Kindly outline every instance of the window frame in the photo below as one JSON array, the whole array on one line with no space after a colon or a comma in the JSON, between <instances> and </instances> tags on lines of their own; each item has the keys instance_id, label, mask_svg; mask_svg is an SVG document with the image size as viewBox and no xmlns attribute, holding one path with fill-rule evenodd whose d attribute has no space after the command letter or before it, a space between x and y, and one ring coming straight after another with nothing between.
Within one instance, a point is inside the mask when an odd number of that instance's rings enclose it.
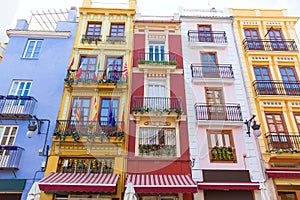
<instances>
[{"instance_id":1,"label":"window frame","mask_svg":"<svg viewBox=\"0 0 300 200\"><path fill-rule=\"evenodd\" d=\"M90 38L94 39L102 37L101 36L102 26L102 22L88 22L85 34L86 34L85 36L86 38ZM100 25L100 27L97 27L97 25ZM99 30L99 31L97 30L98 28Z\"/></svg>"},{"instance_id":2,"label":"window frame","mask_svg":"<svg viewBox=\"0 0 300 200\"><path fill-rule=\"evenodd\" d=\"M26 44L26 48L25 46L24 52L22 56L22 58L27 59L38 59L39 55L41 51L42 43L43 45L43 40L41 39L28 39L27 43ZM26 55L29 53L31 55ZM33 42L33 45L30 44ZM36 53L36 57L35 55Z\"/></svg>"},{"instance_id":3,"label":"window frame","mask_svg":"<svg viewBox=\"0 0 300 200\"><path fill-rule=\"evenodd\" d=\"M214 42L214 38L212 32L212 25L208 24L198 24L197 27L198 34L198 38L199 42ZM199 30L202 28L204 30Z\"/></svg>"},{"instance_id":4,"label":"window frame","mask_svg":"<svg viewBox=\"0 0 300 200\"><path fill-rule=\"evenodd\" d=\"M78 70L80 67L82 71L79 76L78 79L87 80L94 80L94 76L96 72L97 68L98 59L97 55L80 55L79 63L78 66ZM94 59L94 63L92 62Z\"/></svg>"},{"instance_id":5,"label":"window frame","mask_svg":"<svg viewBox=\"0 0 300 200\"><path fill-rule=\"evenodd\" d=\"M110 35L108 36L113 37L124 37L125 35L125 23L111 23L110 28ZM113 28L113 26L118 26L115 28ZM123 26L121 29L120 26ZM123 32L121 31L118 30L123 30Z\"/></svg>"},{"instance_id":6,"label":"window frame","mask_svg":"<svg viewBox=\"0 0 300 200\"><path fill-rule=\"evenodd\" d=\"M91 107L92 97L80 96L73 96L72 99L69 111L69 119L71 122L75 122L78 121L77 119L76 121L76 115L75 113L78 108L79 108L79 113L82 113L83 111L83 120L81 120L82 116L79 115L79 121L80 122L88 122L90 119L90 111ZM82 101L89 101L89 104L90 105L86 106L81 105L85 102ZM79 100L80 105L79 107L78 102ZM87 115L84 114L88 113L87 114Z\"/></svg>"},{"instance_id":7,"label":"window frame","mask_svg":"<svg viewBox=\"0 0 300 200\"><path fill-rule=\"evenodd\" d=\"M109 120L110 108L112 104L113 108L112 106L113 111L113 115L116 122L118 122L119 117L119 113L120 99L119 97L108 97L102 96L100 99L100 104L98 113L99 113L98 119L101 126L101 122L105 123L102 125L108 125ZM107 115L102 115L103 107L103 101L109 101L107 109ZM104 120L103 122L102 118L105 118L105 116L107 120ZM113 101L117 102L115 106Z\"/></svg>"}]
</instances>

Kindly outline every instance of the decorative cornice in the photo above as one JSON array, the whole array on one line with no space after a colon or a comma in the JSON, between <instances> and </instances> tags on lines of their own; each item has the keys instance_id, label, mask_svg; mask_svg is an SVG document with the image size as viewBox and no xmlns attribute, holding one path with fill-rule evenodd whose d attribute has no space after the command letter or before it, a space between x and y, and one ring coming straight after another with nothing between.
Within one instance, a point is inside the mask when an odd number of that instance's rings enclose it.
<instances>
[{"instance_id":1,"label":"decorative cornice","mask_svg":"<svg viewBox=\"0 0 300 200\"><path fill-rule=\"evenodd\" d=\"M33 37L50 38L68 38L71 36L71 32L69 31L45 31L27 30L22 30L10 29L6 31L8 37L16 36Z\"/></svg>"}]
</instances>

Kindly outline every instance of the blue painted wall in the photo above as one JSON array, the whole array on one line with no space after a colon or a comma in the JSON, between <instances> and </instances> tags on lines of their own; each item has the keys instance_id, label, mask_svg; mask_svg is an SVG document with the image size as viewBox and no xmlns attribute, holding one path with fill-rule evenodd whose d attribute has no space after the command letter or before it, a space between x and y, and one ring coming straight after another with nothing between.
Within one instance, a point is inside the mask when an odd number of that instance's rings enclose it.
<instances>
[{"instance_id":1,"label":"blue painted wall","mask_svg":"<svg viewBox=\"0 0 300 200\"><path fill-rule=\"evenodd\" d=\"M67 22L59 22L56 27L56 31L70 31L71 35L69 38L55 38L37 37L38 31L31 31L37 33L29 37L21 36L11 36L4 54L2 62L0 64L0 95L7 95L14 79L32 80L32 84L29 96L33 96L38 102L34 112L39 119L46 119L50 120L50 128L48 134L47 143L51 148L51 137L53 134L64 87L64 81L71 58L72 49L77 28L76 15L76 10L70 9ZM14 145L19 146L24 148L20 162L19 170L13 172L12 170L0 170L0 179L27 179L25 188L22 196L22 200L26 200L28 191L29 191L34 181L39 181L43 176L43 172L40 172L42 162L47 160L45 156L39 156L39 149L43 148L46 135L48 122L43 123L41 129L42 134L35 133L34 137L30 138L26 136L29 121L1 120L0 125L15 124L19 127ZM21 59L28 40L28 39L43 39L42 45L38 59ZM29 24L24 20L19 20L15 29L23 28L25 31Z\"/></svg>"}]
</instances>

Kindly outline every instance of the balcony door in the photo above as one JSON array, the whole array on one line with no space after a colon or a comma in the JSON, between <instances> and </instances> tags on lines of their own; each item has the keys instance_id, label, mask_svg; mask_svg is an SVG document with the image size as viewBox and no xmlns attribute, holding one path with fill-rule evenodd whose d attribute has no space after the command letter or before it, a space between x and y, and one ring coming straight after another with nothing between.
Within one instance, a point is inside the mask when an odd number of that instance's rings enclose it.
<instances>
[{"instance_id":1,"label":"balcony door","mask_svg":"<svg viewBox=\"0 0 300 200\"><path fill-rule=\"evenodd\" d=\"M104 97L106 98L101 98L100 113L100 124L102 129L112 129L108 127L114 127L118 126L118 113L119 103L119 99L115 99L107 97L108 98Z\"/></svg>"},{"instance_id":2,"label":"balcony door","mask_svg":"<svg viewBox=\"0 0 300 200\"><path fill-rule=\"evenodd\" d=\"M300 112L295 112L293 113L295 120L296 124L299 134L300 132Z\"/></svg>"},{"instance_id":3,"label":"balcony door","mask_svg":"<svg viewBox=\"0 0 300 200\"><path fill-rule=\"evenodd\" d=\"M206 96L207 107L208 115L208 119L211 120L226 120L227 116L226 115L226 107L224 102L223 89L224 88L220 88L210 87L209 88L205 88Z\"/></svg>"},{"instance_id":4,"label":"balcony door","mask_svg":"<svg viewBox=\"0 0 300 200\"><path fill-rule=\"evenodd\" d=\"M23 113L24 109L25 109L26 101L29 101L27 100L21 100L12 98L12 99L7 98L3 107L2 113L19 114ZM14 80L12 83L10 90L8 95L17 96L28 96L31 88L32 82L30 81L18 80Z\"/></svg>"},{"instance_id":5,"label":"balcony door","mask_svg":"<svg viewBox=\"0 0 300 200\"><path fill-rule=\"evenodd\" d=\"M69 122L67 126L67 128L71 131L83 131L83 132L87 130L87 125L89 121L89 115L90 109L91 99L87 97L73 97L70 111Z\"/></svg>"},{"instance_id":6,"label":"balcony door","mask_svg":"<svg viewBox=\"0 0 300 200\"><path fill-rule=\"evenodd\" d=\"M19 127L15 126L0 126L0 136L1 146L12 146L14 143L16 137L17 129ZM9 164L9 160L11 151L10 150L6 150L2 148L0 150L0 167L5 167Z\"/></svg>"},{"instance_id":7,"label":"balcony door","mask_svg":"<svg viewBox=\"0 0 300 200\"><path fill-rule=\"evenodd\" d=\"M213 42L213 37L212 32L211 25L198 25L198 36L199 42Z\"/></svg>"},{"instance_id":8,"label":"balcony door","mask_svg":"<svg viewBox=\"0 0 300 200\"><path fill-rule=\"evenodd\" d=\"M281 112L265 112L266 119L268 127L269 132L271 135L271 145L273 149L286 149L293 148L291 144L285 124L283 116Z\"/></svg>"},{"instance_id":9,"label":"balcony door","mask_svg":"<svg viewBox=\"0 0 300 200\"><path fill-rule=\"evenodd\" d=\"M257 83L257 87L256 89L257 94L262 95L274 94L272 93L275 92L275 86L274 86L272 81L271 80L270 72L269 71L269 67L267 66L254 66L254 72Z\"/></svg>"},{"instance_id":10,"label":"balcony door","mask_svg":"<svg viewBox=\"0 0 300 200\"><path fill-rule=\"evenodd\" d=\"M97 57L95 56L81 56L80 61L80 65L77 72L76 77L76 78L80 80L80 82L93 81L96 70Z\"/></svg>"},{"instance_id":11,"label":"balcony door","mask_svg":"<svg viewBox=\"0 0 300 200\"><path fill-rule=\"evenodd\" d=\"M165 56L165 42L163 41L149 41L149 55L148 60L153 61L164 61L168 59Z\"/></svg>"},{"instance_id":12,"label":"balcony door","mask_svg":"<svg viewBox=\"0 0 300 200\"><path fill-rule=\"evenodd\" d=\"M244 32L246 39L249 50L263 50L264 48L262 42L260 38L260 35L258 29L252 28L248 28L244 29Z\"/></svg>"},{"instance_id":13,"label":"balcony door","mask_svg":"<svg viewBox=\"0 0 300 200\"><path fill-rule=\"evenodd\" d=\"M202 52L201 55L201 60L203 67L203 77L206 78L219 78L220 76L220 75L217 63L217 57L215 52Z\"/></svg>"},{"instance_id":14,"label":"balcony door","mask_svg":"<svg viewBox=\"0 0 300 200\"><path fill-rule=\"evenodd\" d=\"M283 83L286 94L291 95L295 94L298 95L300 94L299 91L300 89L298 81L294 67L290 66L281 66L279 67L282 78Z\"/></svg>"},{"instance_id":15,"label":"balcony door","mask_svg":"<svg viewBox=\"0 0 300 200\"><path fill-rule=\"evenodd\" d=\"M287 50L287 46L286 46L284 41L283 38L282 34L281 29L277 29L271 28L268 34L268 38L269 37L272 49L273 50L283 50L283 51Z\"/></svg>"},{"instance_id":16,"label":"balcony door","mask_svg":"<svg viewBox=\"0 0 300 200\"><path fill-rule=\"evenodd\" d=\"M144 101L144 104L146 107L154 109L154 111L158 111L165 108L169 108L169 101L167 93L166 84L166 80L149 80L148 82L147 93L147 97Z\"/></svg>"}]
</instances>

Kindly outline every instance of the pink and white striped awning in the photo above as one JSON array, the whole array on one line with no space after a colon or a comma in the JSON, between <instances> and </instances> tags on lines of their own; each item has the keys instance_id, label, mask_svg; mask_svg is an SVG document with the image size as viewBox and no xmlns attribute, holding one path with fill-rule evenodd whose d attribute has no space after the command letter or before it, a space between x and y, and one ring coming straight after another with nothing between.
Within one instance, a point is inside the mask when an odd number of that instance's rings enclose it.
<instances>
[{"instance_id":1,"label":"pink and white striped awning","mask_svg":"<svg viewBox=\"0 0 300 200\"><path fill-rule=\"evenodd\" d=\"M116 185L120 174L109 174L75 173L50 173L48 176L39 181L38 185L41 190L49 192L95 192L112 193L116 193Z\"/></svg>"},{"instance_id":2,"label":"pink and white striped awning","mask_svg":"<svg viewBox=\"0 0 300 200\"><path fill-rule=\"evenodd\" d=\"M259 190L260 186L260 184L259 183L245 182L198 182L198 189L201 190Z\"/></svg>"},{"instance_id":3,"label":"pink and white striped awning","mask_svg":"<svg viewBox=\"0 0 300 200\"><path fill-rule=\"evenodd\" d=\"M295 169L289 168L290 169L282 168L274 168L272 169L266 169L267 174L269 178L300 178L300 171L299 169Z\"/></svg>"},{"instance_id":4,"label":"pink and white striped awning","mask_svg":"<svg viewBox=\"0 0 300 200\"><path fill-rule=\"evenodd\" d=\"M125 188L129 182L132 182L134 186L136 193L158 194L169 193L197 193L197 185L193 180L191 176L187 175L165 175L143 174L134 174L136 175L130 174L132 175L127 175L127 178Z\"/></svg>"}]
</instances>

